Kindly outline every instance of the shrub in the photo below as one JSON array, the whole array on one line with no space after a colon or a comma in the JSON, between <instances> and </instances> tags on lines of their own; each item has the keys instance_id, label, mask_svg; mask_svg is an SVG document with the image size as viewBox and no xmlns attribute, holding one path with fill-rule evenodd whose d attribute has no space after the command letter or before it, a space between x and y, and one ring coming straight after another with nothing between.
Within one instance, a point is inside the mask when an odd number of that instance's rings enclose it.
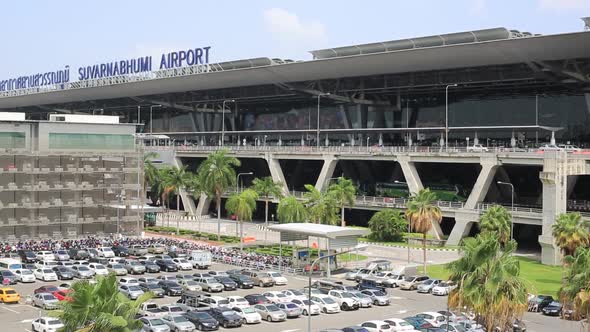
<instances>
[{"instance_id":1,"label":"shrub","mask_svg":"<svg viewBox=\"0 0 590 332\"><path fill-rule=\"evenodd\" d=\"M408 224L400 210L388 209L384 209L374 214L368 223L371 231L369 238L378 241L402 241L402 234L407 230Z\"/></svg>"}]
</instances>

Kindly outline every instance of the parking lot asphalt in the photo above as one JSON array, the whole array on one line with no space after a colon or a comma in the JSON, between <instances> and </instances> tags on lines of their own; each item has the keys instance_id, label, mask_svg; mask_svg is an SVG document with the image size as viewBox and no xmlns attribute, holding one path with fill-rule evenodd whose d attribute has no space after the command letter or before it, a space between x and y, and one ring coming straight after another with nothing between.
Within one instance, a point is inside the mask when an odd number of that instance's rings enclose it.
<instances>
[{"instance_id":1,"label":"parking lot asphalt","mask_svg":"<svg viewBox=\"0 0 590 332\"><path fill-rule=\"evenodd\" d=\"M391 305L387 306L367 308L333 314L321 314L317 316L312 316L312 331L318 331L322 329L342 327L359 324L365 321L374 319L399 318L410 316L423 311L434 311L446 309L446 297L440 297L427 294L420 294L413 291L403 291L399 289L388 289L388 294L391 300ZM25 304L25 297L32 294L34 289L47 284L58 285L62 282L45 282L38 281L30 284L19 284L12 286L23 298L19 304L0 304L0 331L4 332L21 331L31 331L31 323L33 319L45 315L44 311ZM555 317L547 317L537 313L526 313L524 317L529 332L569 332L580 331L580 322L565 321ZM307 331L307 317L301 317L273 323L265 322L253 325L246 325L239 328L232 328L230 330L268 332L286 332ZM264 288L257 287L247 290L225 291L218 295L225 296L261 293L270 290L280 290L290 288L302 288L306 286L308 281L305 276L287 276L289 282L287 286L279 286ZM167 297L152 300L160 305L176 303L179 297ZM209 270L228 270L236 267L220 264L214 264ZM156 277L161 274L145 274ZM189 270L180 274L189 273Z\"/></svg>"}]
</instances>

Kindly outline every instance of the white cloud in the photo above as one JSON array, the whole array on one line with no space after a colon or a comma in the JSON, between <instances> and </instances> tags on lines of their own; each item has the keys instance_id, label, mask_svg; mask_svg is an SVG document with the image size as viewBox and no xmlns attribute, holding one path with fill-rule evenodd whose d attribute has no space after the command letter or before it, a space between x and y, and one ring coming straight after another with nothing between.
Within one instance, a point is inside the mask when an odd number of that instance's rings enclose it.
<instances>
[{"instance_id":1,"label":"white cloud","mask_svg":"<svg viewBox=\"0 0 590 332\"><path fill-rule=\"evenodd\" d=\"M268 30L278 42L282 48L293 50L298 49L304 49L321 45L326 41L327 37L326 30L322 23L315 21L303 21L295 14L280 8L272 8L264 11L264 20Z\"/></svg>"},{"instance_id":2,"label":"white cloud","mask_svg":"<svg viewBox=\"0 0 590 332\"><path fill-rule=\"evenodd\" d=\"M541 9L548 10L579 10L590 9L590 0L539 0L539 5Z\"/></svg>"}]
</instances>

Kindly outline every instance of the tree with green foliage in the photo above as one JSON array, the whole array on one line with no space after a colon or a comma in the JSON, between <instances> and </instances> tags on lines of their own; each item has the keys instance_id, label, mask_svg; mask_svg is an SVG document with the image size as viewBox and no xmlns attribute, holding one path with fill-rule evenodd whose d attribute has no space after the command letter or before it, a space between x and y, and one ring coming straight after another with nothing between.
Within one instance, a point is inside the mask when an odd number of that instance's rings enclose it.
<instances>
[{"instance_id":1,"label":"tree with green foliage","mask_svg":"<svg viewBox=\"0 0 590 332\"><path fill-rule=\"evenodd\" d=\"M325 224L334 225L338 223L338 206L335 198L329 193L323 193L318 190L312 185L307 184L304 186L307 191L304 195L304 204L308 209L309 216L312 222L320 224Z\"/></svg>"},{"instance_id":2,"label":"tree with green foliage","mask_svg":"<svg viewBox=\"0 0 590 332\"><path fill-rule=\"evenodd\" d=\"M403 233L407 231L408 224L402 211L393 209L385 209L375 213L371 218L368 223L369 228L371 231L370 237L377 241L401 241L403 238Z\"/></svg>"},{"instance_id":3,"label":"tree with green foliage","mask_svg":"<svg viewBox=\"0 0 590 332\"><path fill-rule=\"evenodd\" d=\"M578 248L583 247L588 247L590 244L590 231L588 225L588 223L582 220L582 216L577 212L575 213L564 213L559 215L552 227L552 234L555 239L557 246L559 246L565 256L573 256Z\"/></svg>"},{"instance_id":4,"label":"tree with green foliage","mask_svg":"<svg viewBox=\"0 0 590 332\"><path fill-rule=\"evenodd\" d=\"M50 313L50 315L59 318L64 324L63 332L129 332L136 331L142 328L142 323L136 318L140 305L151 298L153 293L145 293L136 300L131 300L119 292L117 278L113 273L107 276L98 278L96 284L92 284L87 281L78 281L72 284L71 301L60 302L60 309Z\"/></svg>"},{"instance_id":5,"label":"tree with green foliage","mask_svg":"<svg viewBox=\"0 0 590 332\"><path fill-rule=\"evenodd\" d=\"M208 156L206 160L202 162L198 169L198 183L201 185L199 189L206 193L209 198L215 198L217 210L218 225L217 230L218 240L220 240L221 222L220 223L221 213L221 199L224 192L230 187L235 186L236 176L235 168L240 166L240 161L236 158L227 155L227 150L218 150Z\"/></svg>"},{"instance_id":6,"label":"tree with green foliage","mask_svg":"<svg viewBox=\"0 0 590 332\"><path fill-rule=\"evenodd\" d=\"M282 188L282 184L277 182L273 181L272 177L265 177L263 178L255 178L253 181L253 188L260 196L264 198L265 204L265 225L268 226L268 221L269 203L271 198L276 198L274 199L280 200L283 196Z\"/></svg>"},{"instance_id":7,"label":"tree with green foliage","mask_svg":"<svg viewBox=\"0 0 590 332\"><path fill-rule=\"evenodd\" d=\"M446 265L450 273L449 279L455 282L458 287L449 293L448 304L451 309L463 310L467 308L483 319L483 324L488 332L494 331L495 327L511 327L515 319L522 316L527 307L527 287L520 275L520 265L517 257L513 255L516 248L516 241L510 241L506 243L503 250L495 234L491 233L481 233L477 237L464 239L461 249L463 257Z\"/></svg>"},{"instance_id":8,"label":"tree with green foliage","mask_svg":"<svg viewBox=\"0 0 590 332\"><path fill-rule=\"evenodd\" d=\"M503 206L499 205L493 205L484 212L481 216L479 226L482 233L491 233L496 234L498 241L503 245L509 241L511 237L511 228L512 218L509 212Z\"/></svg>"},{"instance_id":9,"label":"tree with green foliage","mask_svg":"<svg viewBox=\"0 0 590 332\"><path fill-rule=\"evenodd\" d=\"M566 277L564 279L564 283L559 292L559 298L566 308L571 305L574 311L574 318L578 319L584 316L590 317L590 248L585 247L581 247L576 250L575 256L566 256L564 259L567 263ZM586 324L587 331L590 332L590 324Z\"/></svg>"},{"instance_id":10,"label":"tree with green foliage","mask_svg":"<svg viewBox=\"0 0 590 332\"><path fill-rule=\"evenodd\" d=\"M426 267L427 263L426 256L426 234L434 227L433 223L440 223L442 220L442 213L440 208L433 203L436 201L436 195L427 188L426 189L422 189L416 194L411 197L408 203L405 215L409 222L413 231L423 234L422 245L423 243L423 272L426 273ZM440 240L438 232L435 232L437 239Z\"/></svg>"},{"instance_id":11,"label":"tree with green foliage","mask_svg":"<svg viewBox=\"0 0 590 332\"><path fill-rule=\"evenodd\" d=\"M331 184L328 189L328 194L332 196L335 201L340 208L341 212L341 226L344 227L346 226L344 208L345 210L345 206L353 207L355 202L356 196L356 189L352 181L343 177L339 177L336 183Z\"/></svg>"},{"instance_id":12,"label":"tree with green foliage","mask_svg":"<svg viewBox=\"0 0 590 332\"><path fill-rule=\"evenodd\" d=\"M296 197L292 196L288 196L281 199L278 205L277 211L277 215L278 219L281 223L286 223L307 222L308 216L308 211L305 207Z\"/></svg>"},{"instance_id":13,"label":"tree with green foliage","mask_svg":"<svg viewBox=\"0 0 590 332\"><path fill-rule=\"evenodd\" d=\"M164 187L167 188L167 192L170 193L176 194L176 205L177 215L179 215L180 201L181 201L180 192L186 189L190 185L194 183L194 180L192 179L194 176L191 172L187 170L186 166L179 167L173 166L175 167L169 167L165 169L164 177L163 179ZM179 218L177 218L177 225L176 234L179 235Z\"/></svg>"},{"instance_id":14,"label":"tree with green foliage","mask_svg":"<svg viewBox=\"0 0 590 332\"><path fill-rule=\"evenodd\" d=\"M240 250L243 250L243 221L251 221L253 214L256 209L256 201L258 198L258 193L251 189L247 189L239 193L235 193L230 196L227 201L225 206L228 213L235 215L238 222L240 226Z\"/></svg>"},{"instance_id":15,"label":"tree with green foliage","mask_svg":"<svg viewBox=\"0 0 590 332\"><path fill-rule=\"evenodd\" d=\"M158 153L150 152L143 155L143 161L144 166L143 189L143 197L147 192L148 185L151 189L151 187L159 181L160 181L159 177L160 173L151 160L158 157Z\"/></svg>"}]
</instances>

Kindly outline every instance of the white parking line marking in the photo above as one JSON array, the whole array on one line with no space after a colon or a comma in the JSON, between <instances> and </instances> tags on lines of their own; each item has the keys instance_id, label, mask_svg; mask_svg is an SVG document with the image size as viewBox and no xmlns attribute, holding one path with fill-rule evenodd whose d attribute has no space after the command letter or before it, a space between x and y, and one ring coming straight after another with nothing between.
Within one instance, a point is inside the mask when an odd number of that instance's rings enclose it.
<instances>
[{"instance_id":1,"label":"white parking line marking","mask_svg":"<svg viewBox=\"0 0 590 332\"><path fill-rule=\"evenodd\" d=\"M408 312L408 310L400 310L399 309L398 314L404 314Z\"/></svg>"},{"instance_id":2,"label":"white parking line marking","mask_svg":"<svg viewBox=\"0 0 590 332\"><path fill-rule=\"evenodd\" d=\"M299 329L292 329L290 330L284 330L280 332L295 332L301 330Z\"/></svg>"},{"instance_id":3,"label":"white parking line marking","mask_svg":"<svg viewBox=\"0 0 590 332\"><path fill-rule=\"evenodd\" d=\"M20 314L20 312L7 308L4 306L0 307L8 311L12 312L16 314Z\"/></svg>"},{"instance_id":4,"label":"white parking line marking","mask_svg":"<svg viewBox=\"0 0 590 332\"><path fill-rule=\"evenodd\" d=\"M309 280L305 278L293 277L293 279L304 281L305 281ZM293 330L296 331L298 330Z\"/></svg>"},{"instance_id":5,"label":"white parking line marking","mask_svg":"<svg viewBox=\"0 0 590 332\"><path fill-rule=\"evenodd\" d=\"M30 330L25 328L24 331L31 332L33 331Z\"/></svg>"},{"instance_id":6,"label":"white parking line marking","mask_svg":"<svg viewBox=\"0 0 590 332\"><path fill-rule=\"evenodd\" d=\"M30 323L35 319L24 319L26 320L22 320L21 323Z\"/></svg>"}]
</instances>

